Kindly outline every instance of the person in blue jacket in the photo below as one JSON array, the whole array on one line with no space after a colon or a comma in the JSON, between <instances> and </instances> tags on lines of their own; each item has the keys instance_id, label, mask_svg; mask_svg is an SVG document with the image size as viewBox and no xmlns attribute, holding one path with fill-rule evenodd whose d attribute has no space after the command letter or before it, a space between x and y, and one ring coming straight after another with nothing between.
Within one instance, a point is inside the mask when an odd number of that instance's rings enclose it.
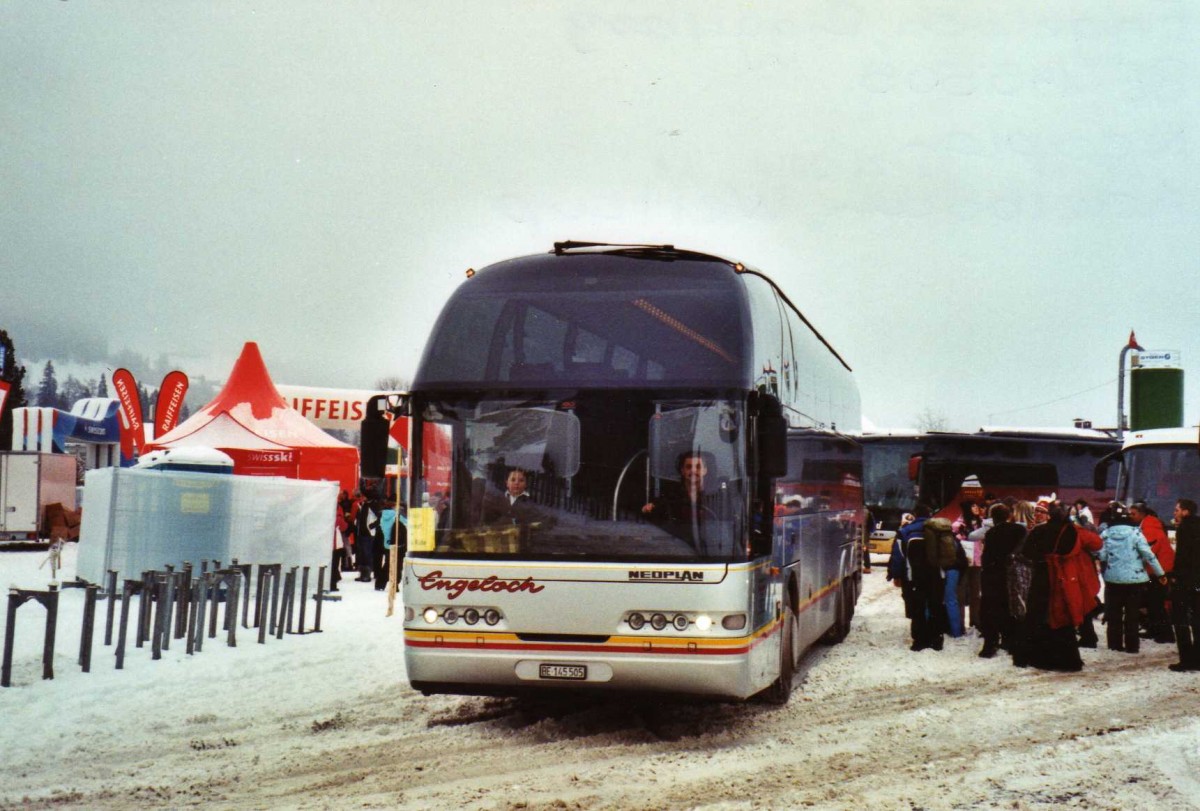
<instances>
[{"instance_id":1,"label":"person in blue jacket","mask_svg":"<svg viewBox=\"0 0 1200 811\"><path fill-rule=\"evenodd\" d=\"M389 581L391 560L390 551L393 546L399 545L399 557L402 558L407 548L407 519L402 506L399 511L395 506L388 504L380 511L380 523L382 546L379 556L380 560L380 566L375 573L375 590L380 591L385 590Z\"/></svg>"},{"instance_id":2,"label":"person in blue jacket","mask_svg":"<svg viewBox=\"0 0 1200 811\"><path fill-rule=\"evenodd\" d=\"M923 527L932 513L928 505L918 503L914 509L914 520L900 528L894 541L888 567L888 579L901 588L907 617L911 620L912 652L929 648L940 651L943 647L943 635L946 629L946 615L944 603L944 582L941 570L937 566L930 564L924 549Z\"/></svg>"},{"instance_id":3,"label":"person in blue jacket","mask_svg":"<svg viewBox=\"0 0 1200 811\"><path fill-rule=\"evenodd\" d=\"M1118 502L1110 506L1108 527L1100 534L1104 544L1097 555L1102 565L1105 587L1105 616L1107 631L1107 646L1111 650L1135 653L1139 651L1139 616L1144 593L1149 582L1146 566L1150 567L1163 586L1167 582L1164 571L1145 538L1131 517L1128 508Z\"/></svg>"}]
</instances>

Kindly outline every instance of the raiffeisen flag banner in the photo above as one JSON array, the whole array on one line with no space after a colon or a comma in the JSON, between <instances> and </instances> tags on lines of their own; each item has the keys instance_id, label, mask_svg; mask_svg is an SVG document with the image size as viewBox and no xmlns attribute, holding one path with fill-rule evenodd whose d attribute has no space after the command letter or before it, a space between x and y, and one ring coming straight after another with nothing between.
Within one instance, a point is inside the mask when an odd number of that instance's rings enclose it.
<instances>
[{"instance_id":1,"label":"raiffeisen flag banner","mask_svg":"<svg viewBox=\"0 0 1200 811\"><path fill-rule=\"evenodd\" d=\"M157 396L155 408L155 437L163 436L177 425L188 387L188 377L182 372L177 370L170 372L164 377Z\"/></svg>"},{"instance_id":2,"label":"raiffeisen flag banner","mask_svg":"<svg viewBox=\"0 0 1200 811\"><path fill-rule=\"evenodd\" d=\"M141 406L134 377L127 369L121 368L112 373L113 390L119 402L121 418L121 455L127 459L132 458L135 444L139 449L145 442Z\"/></svg>"}]
</instances>

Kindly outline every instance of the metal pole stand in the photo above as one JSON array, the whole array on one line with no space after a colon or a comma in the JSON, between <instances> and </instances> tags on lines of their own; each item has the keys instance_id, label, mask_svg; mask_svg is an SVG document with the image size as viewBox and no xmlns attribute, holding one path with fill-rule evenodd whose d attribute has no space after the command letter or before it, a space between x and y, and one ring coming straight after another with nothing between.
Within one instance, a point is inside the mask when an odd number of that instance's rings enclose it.
<instances>
[{"instance_id":1,"label":"metal pole stand","mask_svg":"<svg viewBox=\"0 0 1200 811\"><path fill-rule=\"evenodd\" d=\"M83 672L90 672L91 657L94 628L95 605L100 587L90 584L86 586L82 631L81 636L79 662ZM112 601L110 596L110 606Z\"/></svg>"},{"instance_id":2,"label":"metal pole stand","mask_svg":"<svg viewBox=\"0 0 1200 811\"><path fill-rule=\"evenodd\" d=\"M55 638L59 592L56 585L50 585L47 591L38 591L13 588L9 593L2 666L0 664L0 687L7 687L11 685L11 676L16 612L19 607L29 600L35 600L43 605L47 612L43 651L43 679L53 679L53 653Z\"/></svg>"},{"instance_id":3,"label":"metal pole stand","mask_svg":"<svg viewBox=\"0 0 1200 811\"><path fill-rule=\"evenodd\" d=\"M114 621L114 614L117 597L116 589L117 573L114 569L107 572L107 595L108 603L106 607L106 621L104 643L106 647L112 645L112 633Z\"/></svg>"}]
</instances>

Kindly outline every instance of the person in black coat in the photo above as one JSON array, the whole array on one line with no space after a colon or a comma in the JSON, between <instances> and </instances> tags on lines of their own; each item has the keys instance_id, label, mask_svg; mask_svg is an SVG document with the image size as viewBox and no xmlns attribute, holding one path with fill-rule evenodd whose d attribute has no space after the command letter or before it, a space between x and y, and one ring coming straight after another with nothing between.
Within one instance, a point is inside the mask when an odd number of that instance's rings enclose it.
<instances>
[{"instance_id":1,"label":"person in black coat","mask_svg":"<svg viewBox=\"0 0 1200 811\"><path fill-rule=\"evenodd\" d=\"M931 562L925 550L924 528L932 513L928 505L919 502L913 510L914 520L900 528L894 541L888 576L901 590L906 616L911 622L912 643L909 649L915 652L927 649L940 651L943 647L943 637L948 625L944 602L945 587L941 569Z\"/></svg>"},{"instance_id":2,"label":"person in black coat","mask_svg":"<svg viewBox=\"0 0 1200 811\"><path fill-rule=\"evenodd\" d=\"M997 503L991 508L990 515L993 525L984 536L981 560L981 588L980 631L985 642L978 656L985 658L992 658L1001 647L1009 648L1012 642L1013 621L1009 606L1007 577L1008 563L1012 554L1020 545L1026 534L1025 527L1012 521L1012 511L1002 503Z\"/></svg>"},{"instance_id":3,"label":"person in black coat","mask_svg":"<svg viewBox=\"0 0 1200 811\"><path fill-rule=\"evenodd\" d=\"M1180 498L1175 507L1174 518L1176 525L1176 557L1171 575L1171 611L1180 661L1168 667L1175 672L1200 671L1200 517L1196 516L1197 504L1192 499Z\"/></svg>"},{"instance_id":4,"label":"person in black coat","mask_svg":"<svg viewBox=\"0 0 1200 811\"><path fill-rule=\"evenodd\" d=\"M356 552L355 556L360 576L354 579L358 582L371 582L377 565L376 556L381 547L377 542L380 533L379 518L382 507L381 502L373 497L361 504L356 521L355 536Z\"/></svg>"},{"instance_id":5,"label":"person in black coat","mask_svg":"<svg viewBox=\"0 0 1200 811\"><path fill-rule=\"evenodd\" d=\"M1014 664L1032 666L1039 669L1073 672L1083 668L1075 627L1070 625L1052 629L1049 624L1049 610L1052 586L1046 556L1051 555L1065 555L1071 553L1077 542L1076 528L1069 521L1065 510L1058 503L1048 506L1049 520L1033 528L1023 544L1022 553L1033 563L1033 574L1030 584L1026 615L1020 626L1023 650L1014 655Z\"/></svg>"}]
</instances>

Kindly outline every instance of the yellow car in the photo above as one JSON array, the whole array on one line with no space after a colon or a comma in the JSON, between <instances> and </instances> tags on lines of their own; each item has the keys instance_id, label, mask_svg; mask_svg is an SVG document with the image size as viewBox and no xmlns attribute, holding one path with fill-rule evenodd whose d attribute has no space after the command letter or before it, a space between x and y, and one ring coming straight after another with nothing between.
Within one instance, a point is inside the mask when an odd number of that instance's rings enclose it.
<instances>
[{"instance_id":1,"label":"yellow car","mask_svg":"<svg viewBox=\"0 0 1200 811\"><path fill-rule=\"evenodd\" d=\"M893 542L896 532L892 530L873 530L870 535L867 542L867 552L871 555L890 556Z\"/></svg>"}]
</instances>

